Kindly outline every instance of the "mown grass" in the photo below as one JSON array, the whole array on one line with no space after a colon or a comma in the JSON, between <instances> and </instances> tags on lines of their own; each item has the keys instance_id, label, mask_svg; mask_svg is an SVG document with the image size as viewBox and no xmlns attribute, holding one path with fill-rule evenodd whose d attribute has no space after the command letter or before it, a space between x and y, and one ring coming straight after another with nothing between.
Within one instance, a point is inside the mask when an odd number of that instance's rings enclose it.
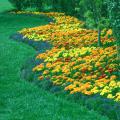
<instances>
[{"instance_id":1,"label":"mown grass","mask_svg":"<svg viewBox=\"0 0 120 120\"><path fill-rule=\"evenodd\" d=\"M19 30L26 27L31 27L46 24L49 22L46 18L37 16L15 15L10 14L6 13L1 13L5 10L8 10L12 8L10 4L5 0L1 0L0 3L0 57L0 120L108 120L108 118L100 115L94 111L90 111L84 107L77 104L66 101L61 98L57 98L53 95L24 80L20 78L20 70L22 66L27 58L34 55L35 54L35 50L31 47L27 45L22 43L18 43L10 39L9 36L15 33Z\"/></svg>"}]
</instances>

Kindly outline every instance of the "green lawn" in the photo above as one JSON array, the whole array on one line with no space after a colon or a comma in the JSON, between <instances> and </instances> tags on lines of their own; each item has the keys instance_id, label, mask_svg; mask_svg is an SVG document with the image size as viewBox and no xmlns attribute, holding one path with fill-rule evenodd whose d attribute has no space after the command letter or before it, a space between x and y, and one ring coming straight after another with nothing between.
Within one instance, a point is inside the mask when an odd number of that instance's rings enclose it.
<instances>
[{"instance_id":1,"label":"green lawn","mask_svg":"<svg viewBox=\"0 0 120 120\"><path fill-rule=\"evenodd\" d=\"M36 86L20 78L20 69L21 67L24 63L27 58L32 56L35 54L35 50L31 47L27 45L22 43L18 43L9 39L9 36L26 27L31 27L46 24L48 23L46 18L36 16L14 15L6 13L1 13L5 10L8 10L13 7L5 0L1 0L0 3L0 57L0 120L108 120L108 118L100 115L94 111L90 111L84 107L74 103L71 103L62 99L63 98L58 98L51 94L47 92L42 90Z\"/></svg>"}]
</instances>

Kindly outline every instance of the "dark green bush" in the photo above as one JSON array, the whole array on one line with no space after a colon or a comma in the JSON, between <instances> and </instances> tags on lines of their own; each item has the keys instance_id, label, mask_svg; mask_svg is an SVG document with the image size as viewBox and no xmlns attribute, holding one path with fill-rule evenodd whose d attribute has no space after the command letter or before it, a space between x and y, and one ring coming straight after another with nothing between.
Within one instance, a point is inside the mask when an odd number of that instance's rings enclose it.
<instances>
[{"instance_id":1,"label":"dark green bush","mask_svg":"<svg viewBox=\"0 0 120 120\"><path fill-rule=\"evenodd\" d=\"M10 3L14 6L16 10L21 10L25 9L28 5L27 0L9 0Z\"/></svg>"},{"instance_id":2,"label":"dark green bush","mask_svg":"<svg viewBox=\"0 0 120 120\"><path fill-rule=\"evenodd\" d=\"M40 11L42 8L42 0L9 0L10 3L14 6L16 10L21 11L19 10L23 10L30 7L33 8L35 8Z\"/></svg>"}]
</instances>

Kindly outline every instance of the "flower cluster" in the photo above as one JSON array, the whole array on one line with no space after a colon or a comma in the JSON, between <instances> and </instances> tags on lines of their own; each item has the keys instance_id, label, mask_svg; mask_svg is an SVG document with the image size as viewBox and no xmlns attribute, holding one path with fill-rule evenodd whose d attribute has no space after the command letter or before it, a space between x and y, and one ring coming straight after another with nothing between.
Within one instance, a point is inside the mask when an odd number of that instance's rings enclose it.
<instances>
[{"instance_id":1,"label":"flower cluster","mask_svg":"<svg viewBox=\"0 0 120 120\"><path fill-rule=\"evenodd\" d=\"M92 45L97 45L97 31L93 30L89 30L81 28L84 26L84 22L78 20L77 18L69 16L65 16L65 14L63 13L43 13L35 12L35 14L43 14L48 16L54 18L56 22L54 23L52 22L47 25L43 26L36 27L28 29L24 29L18 33L20 33L23 34L25 38L28 38L32 40L38 41L42 40L43 41L49 41L55 46L61 48L59 47L64 47L69 49L69 47L71 48L75 48L75 47L79 48ZM101 40L104 45L109 43L113 42L113 38L109 39L106 37L110 34L111 34L109 30L106 35L102 36L102 38ZM34 12L33 13L34 15ZM104 34L104 31L103 32Z\"/></svg>"},{"instance_id":2,"label":"flower cluster","mask_svg":"<svg viewBox=\"0 0 120 120\"><path fill-rule=\"evenodd\" d=\"M119 101L120 99L119 89L120 87L120 83L116 74L118 65L115 59L112 58L116 58L116 49L113 45L113 47L104 48L86 47L78 48L67 50L64 48L55 48L55 47L50 51L46 51L46 53L40 54L37 57L37 59L43 59L45 63L43 65L43 63L37 66L32 70L41 72L42 70L43 74L40 77L40 79L47 78L51 78L54 84L61 85L65 87L65 90L69 90L71 94L78 92L81 92L85 94L90 95L98 93L105 96L109 98L113 98L117 101Z\"/></svg>"},{"instance_id":3,"label":"flower cluster","mask_svg":"<svg viewBox=\"0 0 120 120\"><path fill-rule=\"evenodd\" d=\"M42 63L33 68L33 71L37 71L41 73L39 77L40 80L48 79L48 78L52 80L55 85L59 85L64 86L65 90L66 90L70 91L70 95L75 93L80 92L87 95L99 94L106 97L110 99L114 99L116 101L120 101L120 82L119 80L117 70L118 72L117 53L116 48L114 45L114 40L112 37L110 38L107 37L112 34L112 30L108 30L105 35L102 35L102 39L101 37L102 42L105 47L101 48L100 47L96 47L97 43L97 31L84 29L82 27L84 26L84 22L79 21L76 17L67 16L63 13L53 13L55 12L49 13L29 12L27 13L36 14L43 14L48 16L54 18L56 22L54 23L52 22L47 25L28 29L23 29L22 31L18 31L26 38L32 39L35 41L48 41L54 45L54 47L50 50L38 55L35 59L43 59L45 63ZM23 12L18 12L18 14L25 13ZM102 31L102 34L104 34L104 31Z\"/></svg>"}]
</instances>

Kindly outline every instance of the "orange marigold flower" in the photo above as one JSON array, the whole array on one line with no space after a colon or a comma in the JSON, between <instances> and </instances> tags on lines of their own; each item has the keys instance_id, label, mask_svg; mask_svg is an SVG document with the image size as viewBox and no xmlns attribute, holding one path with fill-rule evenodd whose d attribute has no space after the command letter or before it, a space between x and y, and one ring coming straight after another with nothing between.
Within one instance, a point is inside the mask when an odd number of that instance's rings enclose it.
<instances>
[{"instance_id":1,"label":"orange marigold flower","mask_svg":"<svg viewBox=\"0 0 120 120\"><path fill-rule=\"evenodd\" d=\"M114 80L118 77L116 75L112 75L110 78L110 80Z\"/></svg>"},{"instance_id":2,"label":"orange marigold flower","mask_svg":"<svg viewBox=\"0 0 120 120\"><path fill-rule=\"evenodd\" d=\"M42 80L45 78L42 76L40 76L39 79Z\"/></svg>"}]
</instances>

